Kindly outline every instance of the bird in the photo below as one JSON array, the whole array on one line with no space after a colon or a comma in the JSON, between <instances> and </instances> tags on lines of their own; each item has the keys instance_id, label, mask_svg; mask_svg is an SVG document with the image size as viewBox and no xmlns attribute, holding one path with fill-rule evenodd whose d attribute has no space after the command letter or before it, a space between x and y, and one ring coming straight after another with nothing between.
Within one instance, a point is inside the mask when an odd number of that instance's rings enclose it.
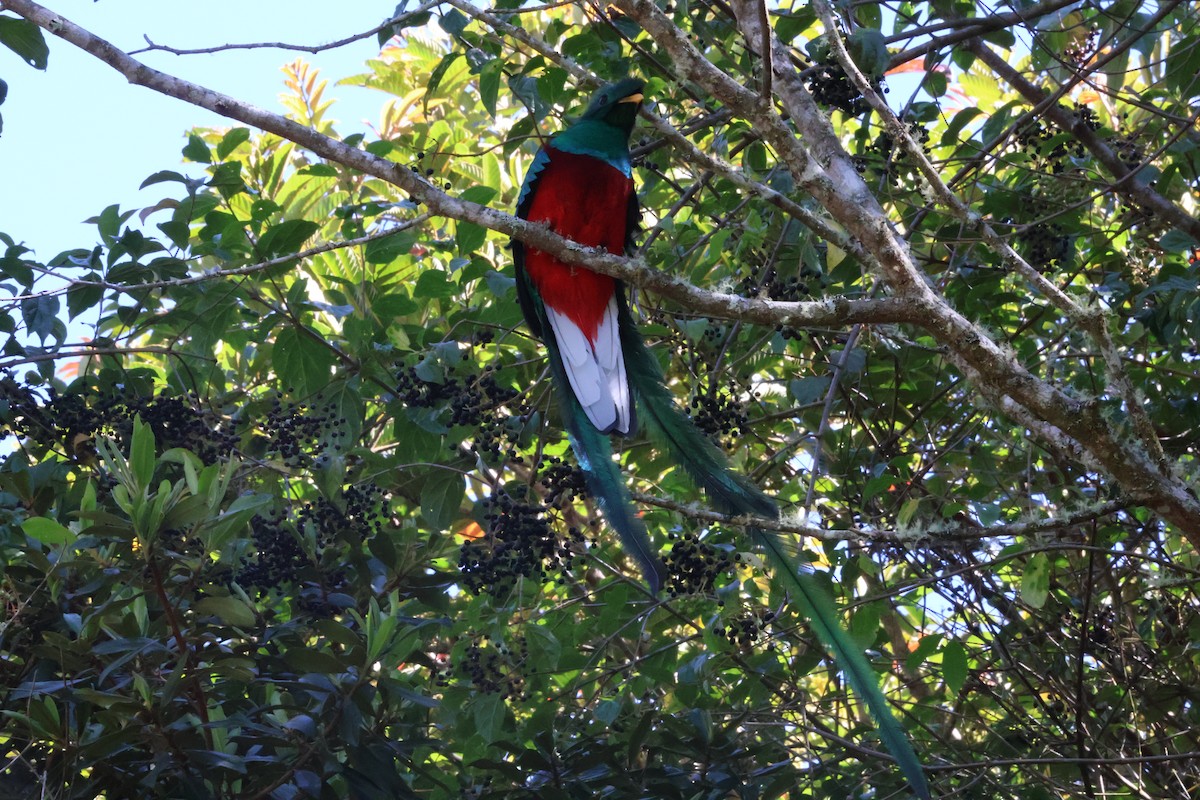
<instances>
[{"instance_id":1,"label":"bird","mask_svg":"<svg viewBox=\"0 0 1200 800\"><path fill-rule=\"evenodd\" d=\"M657 595L668 576L612 455L610 436L633 437L642 422L720 511L730 515L779 520L778 504L743 476L732 471L724 454L677 405L657 360L638 331L621 282L512 239L518 299L528 327L547 349L553 388L568 437L590 493L627 552L637 562L651 595ZM644 99L645 82L628 76L598 90L579 119L543 144L530 164L517 197L516 216L543 225L578 244L616 254L631 253L642 216L634 184L629 140ZM869 662L841 624L833 601L810 568L802 567L790 551L794 548L775 530L758 524L745 528L782 577L792 599L868 707L883 739L918 797L927 800L930 794L918 758L884 697Z\"/></svg>"}]
</instances>

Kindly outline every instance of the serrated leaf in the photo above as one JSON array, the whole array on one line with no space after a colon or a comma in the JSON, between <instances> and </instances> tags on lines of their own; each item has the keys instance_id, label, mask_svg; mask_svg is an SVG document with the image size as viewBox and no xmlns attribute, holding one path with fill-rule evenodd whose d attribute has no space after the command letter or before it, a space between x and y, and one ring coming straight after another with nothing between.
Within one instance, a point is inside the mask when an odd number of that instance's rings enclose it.
<instances>
[{"instance_id":1,"label":"serrated leaf","mask_svg":"<svg viewBox=\"0 0 1200 800\"><path fill-rule=\"evenodd\" d=\"M57 296L45 295L32 297L27 297L21 301L21 307L22 317L29 332L40 337L43 342L53 334L60 305Z\"/></svg>"},{"instance_id":2,"label":"serrated leaf","mask_svg":"<svg viewBox=\"0 0 1200 800\"><path fill-rule=\"evenodd\" d=\"M538 665L539 670L553 672L557 667L562 651L562 645L550 629L543 625L532 624L525 626L526 643L529 649L530 662Z\"/></svg>"},{"instance_id":3,"label":"serrated leaf","mask_svg":"<svg viewBox=\"0 0 1200 800\"><path fill-rule=\"evenodd\" d=\"M311 337L293 328L287 328L277 333L273 353L273 361L275 370L281 381L299 397L307 397L323 389L330 382L330 374L335 359L329 349Z\"/></svg>"},{"instance_id":4,"label":"serrated leaf","mask_svg":"<svg viewBox=\"0 0 1200 800\"><path fill-rule=\"evenodd\" d=\"M507 709L500 693L478 694L472 704L472 717L476 724L476 732L489 744L498 740L504 729Z\"/></svg>"}]
</instances>

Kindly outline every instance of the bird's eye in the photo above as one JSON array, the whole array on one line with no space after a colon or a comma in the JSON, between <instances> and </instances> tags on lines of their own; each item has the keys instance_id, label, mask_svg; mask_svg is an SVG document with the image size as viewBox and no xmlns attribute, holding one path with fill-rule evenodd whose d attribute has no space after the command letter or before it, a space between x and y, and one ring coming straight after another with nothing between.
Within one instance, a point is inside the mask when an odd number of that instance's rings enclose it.
<instances>
[{"instance_id":1,"label":"bird's eye","mask_svg":"<svg viewBox=\"0 0 1200 800\"><path fill-rule=\"evenodd\" d=\"M606 94L602 94L600 98L600 105L604 105L608 103L608 97Z\"/></svg>"}]
</instances>

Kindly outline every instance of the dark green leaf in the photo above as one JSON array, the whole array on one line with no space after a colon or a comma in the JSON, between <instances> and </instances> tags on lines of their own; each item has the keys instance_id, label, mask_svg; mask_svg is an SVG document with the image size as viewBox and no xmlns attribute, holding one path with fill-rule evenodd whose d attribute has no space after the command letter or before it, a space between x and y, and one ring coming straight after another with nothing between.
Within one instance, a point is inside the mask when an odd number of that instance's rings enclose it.
<instances>
[{"instance_id":1,"label":"dark green leaf","mask_svg":"<svg viewBox=\"0 0 1200 800\"><path fill-rule=\"evenodd\" d=\"M457 37L467 26L471 22L469 18L459 10L455 8L450 8L441 14L438 25L452 37Z\"/></svg>"},{"instance_id":2,"label":"dark green leaf","mask_svg":"<svg viewBox=\"0 0 1200 800\"><path fill-rule=\"evenodd\" d=\"M313 236L321 226L317 223L308 220L296 219L281 222L268 228L259 239L258 248L262 258L273 258L298 252L305 242Z\"/></svg>"},{"instance_id":3,"label":"dark green leaf","mask_svg":"<svg viewBox=\"0 0 1200 800\"><path fill-rule=\"evenodd\" d=\"M188 160L200 163L212 163L212 154L207 144L198 135L192 134L188 138L188 142L182 150L182 155Z\"/></svg>"},{"instance_id":4,"label":"dark green leaf","mask_svg":"<svg viewBox=\"0 0 1200 800\"><path fill-rule=\"evenodd\" d=\"M424 298L431 299L452 297L459 291L458 287L450 280L445 273L437 269L427 269L421 273L413 289L413 297L419 299Z\"/></svg>"},{"instance_id":5,"label":"dark green leaf","mask_svg":"<svg viewBox=\"0 0 1200 800\"><path fill-rule=\"evenodd\" d=\"M145 188L156 183L167 182L177 182L186 185L188 181L186 177L175 171L167 170L163 170L154 173L146 178L140 185L139 188Z\"/></svg>"},{"instance_id":6,"label":"dark green leaf","mask_svg":"<svg viewBox=\"0 0 1200 800\"><path fill-rule=\"evenodd\" d=\"M955 694L960 693L966 680L968 668L966 650L959 641L950 641L944 646L942 656L943 676L949 689Z\"/></svg>"},{"instance_id":7,"label":"dark green leaf","mask_svg":"<svg viewBox=\"0 0 1200 800\"><path fill-rule=\"evenodd\" d=\"M416 241L416 234L409 230L403 230L381 238L373 239L366 244L364 250L364 259L371 264L386 264L402 256L410 253Z\"/></svg>"},{"instance_id":8,"label":"dark green leaf","mask_svg":"<svg viewBox=\"0 0 1200 800\"><path fill-rule=\"evenodd\" d=\"M21 310L23 319L27 329L30 333L39 336L43 342L54 332L60 305L58 297L50 295L43 295L25 298L21 302Z\"/></svg>"},{"instance_id":9,"label":"dark green leaf","mask_svg":"<svg viewBox=\"0 0 1200 800\"><path fill-rule=\"evenodd\" d=\"M0 14L0 42L19 55L26 63L40 70L46 69L49 51L41 30L36 24L31 21Z\"/></svg>"},{"instance_id":10,"label":"dark green leaf","mask_svg":"<svg viewBox=\"0 0 1200 800\"><path fill-rule=\"evenodd\" d=\"M433 531L443 531L448 529L451 523L458 517L465 492L464 476L453 470L435 470L427 479L421 491L421 513Z\"/></svg>"},{"instance_id":11,"label":"dark green leaf","mask_svg":"<svg viewBox=\"0 0 1200 800\"><path fill-rule=\"evenodd\" d=\"M298 397L309 397L328 385L335 360L330 350L318 340L293 328L285 328L277 333L273 353L274 366L281 382L286 386L294 389Z\"/></svg>"},{"instance_id":12,"label":"dark green leaf","mask_svg":"<svg viewBox=\"0 0 1200 800\"><path fill-rule=\"evenodd\" d=\"M472 717L475 723L475 731L489 744L499 739L504 730L507 713L507 708L501 695L497 693L477 694L472 704Z\"/></svg>"},{"instance_id":13,"label":"dark green leaf","mask_svg":"<svg viewBox=\"0 0 1200 800\"><path fill-rule=\"evenodd\" d=\"M219 160L224 160L239 146L250 139L250 132L248 128L242 127L236 127L229 130L223 137L217 147L216 155Z\"/></svg>"},{"instance_id":14,"label":"dark green leaf","mask_svg":"<svg viewBox=\"0 0 1200 800\"><path fill-rule=\"evenodd\" d=\"M69 319L73 319L81 313L97 305L102 299L104 295L104 287L73 283L67 291L67 307ZM101 277L95 273L89 273L83 277L85 281L98 281Z\"/></svg>"}]
</instances>

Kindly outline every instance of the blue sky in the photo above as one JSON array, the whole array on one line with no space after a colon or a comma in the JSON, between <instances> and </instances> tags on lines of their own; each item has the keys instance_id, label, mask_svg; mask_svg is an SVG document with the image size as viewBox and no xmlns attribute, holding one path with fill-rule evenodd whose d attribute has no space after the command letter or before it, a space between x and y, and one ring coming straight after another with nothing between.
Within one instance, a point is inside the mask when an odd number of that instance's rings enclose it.
<instances>
[{"instance_id":1,"label":"blue sky","mask_svg":"<svg viewBox=\"0 0 1200 800\"><path fill-rule=\"evenodd\" d=\"M65 42L49 36L50 63L45 73L32 69L6 48L0 47L0 75L9 85L8 99L0 107L5 126L0 138L0 230L34 249L39 260L46 260L63 250L97 244L94 228L81 222L114 202L131 209L153 205L164 193L161 185L138 191L143 178L161 169L180 169L186 130L198 126L224 126L232 123L186 103L131 84L105 64ZM145 46L143 34L157 43L184 49L232 43L279 41L306 45L321 44L369 29L393 12L395 2L330 3L326 0L208 0L204 3L165 2L160 0L44 0L49 8L127 51ZM284 91L282 66L300 57L319 68L330 81L362 71L364 63L378 53L377 40L373 37L337 50L315 54L269 49L186 56L155 52L137 56L148 65L268 109L278 110L277 97ZM362 130L376 120L385 96L359 87L330 87L325 94L338 100L330 113L342 135ZM193 175L203 174L200 165L191 164L185 171Z\"/></svg>"}]
</instances>

